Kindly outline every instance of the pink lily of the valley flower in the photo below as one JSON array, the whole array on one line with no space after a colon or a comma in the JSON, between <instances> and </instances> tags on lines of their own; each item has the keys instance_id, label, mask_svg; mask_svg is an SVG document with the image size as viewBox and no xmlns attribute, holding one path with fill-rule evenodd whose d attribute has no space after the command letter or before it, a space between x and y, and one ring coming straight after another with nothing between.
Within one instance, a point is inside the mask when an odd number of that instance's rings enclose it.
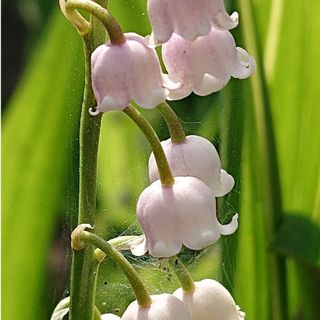
<instances>
[{"instance_id":1,"label":"pink lily of the valley flower","mask_svg":"<svg viewBox=\"0 0 320 320\"><path fill-rule=\"evenodd\" d=\"M212 26L218 29L225 30L231 29L237 26L238 22L238 15L235 11L230 17L226 12L223 0L148 0L148 13L153 29L152 39L154 43L164 43L168 41L173 33L173 31L188 41L193 41L199 36L208 34Z\"/></svg>"},{"instance_id":2,"label":"pink lily of the valley flower","mask_svg":"<svg viewBox=\"0 0 320 320\"><path fill-rule=\"evenodd\" d=\"M192 42L188 42L178 35L174 34L169 41L162 46L162 52L163 60L169 74L169 78L180 83L179 88L170 92L169 100L178 100L188 96L193 92L198 95L204 96L220 90L225 87L231 77L235 78L244 79L252 75L255 69L255 60L243 49L236 46L234 39L229 31L222 31L212 28L209 34L198 38Z\"/></svg>"},{"instance_id":3,"label":"pink lily of the valley flower","mask_svg":"<svg viewBox=\"0 0 320 320\"><path fill-rule=\"evenodd\" d=\"M194 177L175 177L175 183L171 186L163 186L159 180L156 181L144 190L140 196L137 205L137 217L145 235L145 238L138 242L131 245L131 250L134 255L142 255L148 251L153 257L168 257L173 256L179 253L183 245L194 250L200 250L217 241L221 235L228 235L234 233L238 226L238 214L234 215L231 222L226 225L221 225L217 219L215 199L212 195L212 189L200 180Z\"/></svg>"},{"instance_id":4,"label":"pink lily of the valley flower","mask_svg":"<svg viewBox=\"0 0 320 320\"><path fill-rule=\"evenodd\" d=\"M206 139L202 137L194 135L191 135L186 137L185 141L178 143L172 143L171 139L161 142L161 144L165 153L171 169L174 176L193 176L198 178L207 184L212 189L214 197L220 197L230 192L234 185L234 180L232 176L228 174L225 170L221 169L221 165L219 156L214 146ZM153 153L152 153L149 160L149 173L150 181L153 182L159 179L159 174Z\"/></svg>"},{"instance_id":5,"label":"pink lily of the valley flower","mask_svg":"<svg viewBox=\"0 0 320 320\"><path fill-rule=\"evenodd\" d=\"M233 298L226 288L216 281L211 279L206 279L199 282L195 282L195 289L191 292L185 292L180 288L172 294L185 303L191 315L192 320L245 320L245 313L240 310L239 306L237 306Z\"/></svg>"},{"instance_id":6,"label":"pink lily of the valley flower","mask_svg":"<svg viewBox=\"0 0 320 320\"><path fill-rule=\"evenodd\" d=\"M124 320L176 320L191 320L190 315L185 305L177 298L169 294L162 294L158 295L151 295L152 303L149 307L142 307L138 305L137 301L132 302L128 307L124 313L121 319Z\"/></svg>"},{"instance_id":7,"label":"pink lily of the valley flower","mask_svg":"<svg viewBox=\"0 0 320 320\"><path fill-rule=\"evenodd\" d=\"M157 105L165 100L169 91L165 88L169 83L166 79L161 70L160 64L155 50L147 45L146 39L136 33L125 33L126 42L122 44L116 45L109 42L98 47L92 54L92 74L93 88L97 103L96 113L119 109L122 110L133 100L139 105L144 108L153 108Z\"/></svg>"}]
</instances>

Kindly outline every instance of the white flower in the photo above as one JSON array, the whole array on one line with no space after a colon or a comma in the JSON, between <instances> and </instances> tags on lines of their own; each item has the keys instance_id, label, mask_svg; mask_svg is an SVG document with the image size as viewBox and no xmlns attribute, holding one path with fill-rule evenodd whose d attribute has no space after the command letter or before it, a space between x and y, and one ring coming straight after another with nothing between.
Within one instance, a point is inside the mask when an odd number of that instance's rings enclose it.
<instances>
[{"instance_id":1,"label":"white flower","mask_svg":"<svg viewBox=\"0 0 320 320\"><path fill-rule=\"evenodd\" d=\"M165 83L165 79L162 73L159 61L155 50L147 45L145 38L134 33L125 33L126 42L120 45L114 45L109 42L100 46L93 52L91 60L92 66L92 74L93 88L97 103L97 112L104 112L117 109L123 110L133 99L139 105L144 108L152 108L165 100L168 94L168 90L164 88Z\"/></svg>"},{"instance_id":2,"label":"white flower","mask_svg":"<svg viewBox=\"0 0 320 320\"><path fill-rule=\"evenodd\" d=\"M140 307L136 301L132 302L128 307L122 316L122 320L185 320L191 320L190 315L186 307L180 300L173 296L169 294L162 294L158 295L151 295L152 303L149 307Z\"/></svg>"},{"instance_id":3,"label":"white flower","mask_svg":"<svg viewBox=\"0 0 320 320\"><path fill-rule=\"evenodd\" d=\"M180 83L180 87L170 93L169 99L174 100L182 99L193 92L198 95L204 96L220 90L227 84L231 77L242 79L251 76L255 69L255 61L244 49L237 47L231 33L227 31L222 31L212 28L209 34L198 38L192 42L188 42L178 35L174 33L169 41L162 46L162 52L163 60L168 72L170 79Z\"/></svg>"},{"instance_id":4,"label":"white flower","mask_svg":"<svg viewBox=\"0 0 320 320\"><path fill-rule=\"evenodd\" d=\"M70 297L67 297L60 301L54 310L52 316L51 315L51 320L63 320L65 315L67 315L69 311L70 303ZM121 318L113 314L109 313L107 314L101 315L101 320L121 320Z\"/></svg>"},{"instance_id":5,"label":"white flower","mask_svg":"<svg viewBox=\"0 0 320 320\"><path fill-rule=\"evenodd\" d=\"M211 279L206 279L199 282L195 282L195 290L192 292L185 292L180 288L172 294L177 297L185 303L190 313L193 320L241 320L245 319L245 313L239 310L241 309L237 306L233 298L226 288L216 281Z\"/></svg>"},{"instance_id":6,"label":"white flower","mask_svg":"<svg viewBox=\"0 0 320 320\"><path fill-rule=\"evenodd\" d=\"M169 40L173 32L178 34L188 41L192 41L199 36L208 34L212 26L218 29L225 30L231 29L237 26L238 22L238 15L235 11L230 17L226 12L223 0L148 0L148 12L153 31L154 43L164 43Z\"/></svg>"},{"instance_id":7,"label":"white flower","mask_svg":"<svg viewBox=\"0 0 320 320\"><path fill-rule=\"evenodd\" d=\"M214 197L220 197L230 192L234 185L234 180L232 176L228 174L225 170L221 169L221 165L219 156L214 146L206 139L202 137L194 135L191 135L186 137L185 141L181 143L172 143L171 139L161 142L161 144L165 153L170 167L174 176L193 176L198 178L207 184L213 191ZM159 179L159 174L153 153L152 153L149 159L149 176L151 183Z\"/></svg>"},{"instance_id":8,"label":"white flower","mask_svg":"<svg viewBox=\"0 0 320 320\"><path fill-rule=\"evenodd\" d=\"M238 226L238 214L234 215L232 221L226 225L221 225L217 219L216 214L215 198L212 195L212 189L200 180L194 177L175 177L175 183L171 186L162 186L158 179L143 191L139 198L137 205L137 217L145 235L145 239L136 244L132 244L132 252L136 255L143 255L147 250L153 257L168 257L176 255L180 252L182 245L194 250L199 250L217 241L221 234L227 235L234 233Z\"/></svg>"},{"instance_id":9,"label":"white flower","mask_svg":"<svg viewBox=\"0 0 320 320\"><path fill-rule=\"evenodd\" d=\"M55 308L51 317L51 320L62 320L65 315L69 312L70 298L71 297L67 297L65 298L59 302Z\"/></svg>"}]
</instances>

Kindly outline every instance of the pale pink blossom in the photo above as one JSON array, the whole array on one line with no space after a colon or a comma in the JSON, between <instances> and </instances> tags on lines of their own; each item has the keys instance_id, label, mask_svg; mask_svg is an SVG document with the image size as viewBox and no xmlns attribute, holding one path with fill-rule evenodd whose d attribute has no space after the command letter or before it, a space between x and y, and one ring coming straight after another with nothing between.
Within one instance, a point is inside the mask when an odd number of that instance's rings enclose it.
<instances>
[{"instance_id":1,"label":"pale pink blossom","mask_svg":"<svg viewBox=\"0 0 320 320\"><path fill-rule=\"evenodd\" d=\"M132 302L128 307L124 313L121 319L124 320L187 320L191 320L190 315L185 305L177 298L169 294L162 294L158 295L151 295L152 303L149 307L142 307L138 305L137 301Z\"/></svg>"},{"instance_id":2,"label":"pale pink blossom","mask_svg":"<svg viewBox=\"0 0 320 320\"><path fill-rule=\"evenodd\" d=\"M234 185L234 180L232 176L228 174L225 170L221 169L221 165L219 156L213 144L208 140L202 137L194 135L190 135L181 143L172 143L171 139L160 142L165 153L172 172L174 176L193 176L198 178L207 184L212 189L214 197L220 197L230 192ZM152 153L149 159L149 176L151 183L159 179L159 174L153 153Z\"/></svg>"},{"instance_id":3,"label":"pale pink blossom","mask_svg":"<svg viewBox=\"0 0 320 320\"><path fill-rule=\"evenodd\" d=\"M92 68L92 78L94 94L97 101L97 112L104 112L118 109L122 110L133 100L139 105L144 108L152 108L165 100L168 94L168 90L164 86L168 84L161 70L160 64L155 50L147 45L145 38L134 33L125 33L126 42L122 44L116 45L109 42L100 46L93 52L91 60Z\"/></svg>"},{"instance_id":4,"label":"pale pink blossom","mask_svg":"<svg viewBox=\"0 0 320 320\"><path fill-rule=\"evenodd\" d=\"M216 214L216 202L210 187L200 180L194 177L175 177L175 183L171 186L163 186L159 180L156 181L144 190L140 196L137 205L137 217L140 224L145 235L145 238L131 246L132 253L136 255L142 255L148 251L153 257L168 257L173 256L179 253L183 245L194 250L200 250L217 241L221 235L228 235L234 233L238 226L238 214L234 215L231 222L226 225L221 225L218 220Z\"/></svg>"},{"instance_id":5,"label":"pale pink blossom","mask_svg":"<svg viewBox=\"0 0 320 320\"><path fill-rule=\"evenodd\" d=\"M220 90L225 87L231 77L236 78L243 79L252 75L255 69L255 60L244 49L237 47L232 34L228 31L222 31L212 28L209 34L205 36L199 37L194 42L188 42L178 35L174 34L169 41L162 46L162 52L163 60L171 80L181 83L179 88L170 92L169 100L178 100L187 96L193 92L198 95L205 96Z\"/></svg>"},{"instance_id":6,"label":"pale pink blossom","mask_svg":"<svg viewBox=\"0 0 320 320\"><path fill-rule=\"evenodd\" d=\"M223 0L148 0L148 13L153 30L152 38L154 43L164 43L169 40L173 32L177 33L187 41L192 41L199 36L208 34L212 26L218 29L225 30L231 29L237 26L238 22L238 15L235 11L230 17L226 12Z\"/></svg>"},{"instance_id":7,"label":"pale pink blossom","mask_svg":"<svg viewBox=\"0 0 320 320\"><path fill-rule=\"evenodd\" d=\"M191 315L192 320L245 320L245 313L240 310L239 306L237 306L229 291L218 282L211 279L206 279L199 282L195 282L195 290L191 292L185 292L180 288L172 294L177 297L185 303Z\"/></svg>"}]
</instances>

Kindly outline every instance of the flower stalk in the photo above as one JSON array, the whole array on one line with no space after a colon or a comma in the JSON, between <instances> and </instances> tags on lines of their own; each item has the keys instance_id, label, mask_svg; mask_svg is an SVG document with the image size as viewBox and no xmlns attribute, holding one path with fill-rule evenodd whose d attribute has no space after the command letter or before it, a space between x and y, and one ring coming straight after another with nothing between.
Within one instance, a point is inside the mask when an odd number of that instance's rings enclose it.
<instances>
[{"instance_id":1,"label":"flower stalk","mask_svg":"<svg viewBox=\"0 0 320 320\"><path fill-rule=\"evenodd\" d=\"M195 289L195 285L193 280L188 270L182 262L177 256L168 259L168 263L173 267L173 269L177 276L181 284L182 290L186 293L190 293L194 291Z\"/></svg>"},{"instance_id":2,"label":"flower stalk","mask_svg":"<svg viewBox=\"0 0 320 320\"><path fill-rule=\"evenodd\" d=\"M174 183L174 178L173 176L167 160L159 139L156 133L150 124L140 112L132 106L130 105L123 110L136 124L141 130L144 134L148 140L150 144L155 157L158 168L159 173L161 182L163 186L172 186Z\"/></svg>"},{"instance_id":3,"label":"flower stalk","mask_svg":"<svg viewBox=\"0 0 320 320\"><path fill-rule=\"evenodd\" d=\"M170 134L171 140L172 142L177 144L182 143L184 142L186 138L184 130L179 119L174 111L168 103L164 102L157 106L157 108L161 113L167 125Z\"/></svg>"},{"instance_id":4,"label":"flower stalk","mask_svg":"<svg viewBox=\"0 0 320 320\"><path fill-rule=\"evenodd\" d=\"M106 40L106 36L105 29L93 16L90 23L92 27L89 32L82 36L84 45L85 65L85 85L80 124L80 130L79 134L80 138L79 193L78 225L85 223L95 225L96 193L97 157L101 120L101 116L91 117L88 110L96 104L92 88L91 79L91 55L95 48ZM92 320L94 316L96 280L99 265L98 261L94 259L94 247L88 246L83 250L73 252L71 271L70 296L70 305L69 320ZM108 2L105 0L100 0L99 3L106 7Z\"/></svg>"},{"instance_id":5,"label":"flower stalk","mask_svg":"<svg viewBox=\"0 0 320 320\"><path fill-rule=\"evenodd\" d=\"M86 231L82 231L79 235L79 240L86 243L96 247L102 251L114 262L120 267L126 276L131 285L137 299L138 304L142 307L148 307L152 302L150 296L147 291L139 276L135 270L132 266L119 251L115 249L112 245L95 234L91 232Z\"/></svg>"},{"instance_id":6,"label":"flower stalk","mask_svg":"<svg viewBox=\"0 0 320 320\"><path fill-rule=\"evenodd\" d=\"M106 9L95 2L90 0L69 0L60 6L63 7L63 11L66 16L76 27L81 35L84 35L89 33L91 29L91 24L78 12L79 8L88 12L97 18L104 26L108 32L111 43L116 45L123 44L126 40L120 26L115 19ZM60 3L64 0L60 0Z\"/></svg>"}]
</instances>

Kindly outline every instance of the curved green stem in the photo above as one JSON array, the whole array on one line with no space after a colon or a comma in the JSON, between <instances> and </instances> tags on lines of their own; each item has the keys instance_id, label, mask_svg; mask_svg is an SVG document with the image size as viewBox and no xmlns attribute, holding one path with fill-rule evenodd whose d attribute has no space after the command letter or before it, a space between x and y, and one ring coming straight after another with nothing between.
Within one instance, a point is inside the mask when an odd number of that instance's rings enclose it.
<instances>
[{"instance_id":1,"label":"curved green stem","mask_svg":"<svg viewBox=\"0 0 320 320\"><path fill-rule=\"evenodd\" d=\"M91 54L96 47L105 41L106 37L105 30L102 25L97 23L97 19L92 17L92 30L87 34L83 36L85 59L85 80L84 97L82 107L80 126L80 163L79 167L80 173L79 180L79 203L78 224L86 223L95 225L96 193L97 156L100 130L101 116L92 117L88 112L90 108L96 104L92 88L91 79ZM94 317L96 283L99 264L94 258L94 247L88 246L83 250L73 252L71 271L70 296L70 305L69 320L92 320ZM107 0L98 0L102 5L107 6Z\"/></svg>"},{"instance_id":2,"label":"curved green stem","mask_svg":"<svg viewBox=\"0 0 320 320\"><path fill-rule=\"evenodd\" d=\"M139 276L135 270L132 266L125 258L122 254L106 241L91 232L83 231L80 235L80 240L84 242L88 243L98 248L103 251L106 255L120 267L126 276L131 285L137 299L138 304L143 307L149 306L152 302L150 296L147 291Z\"/></svg>"},{"instance_id":3,"label":"curved green stem","mask_svg":"<svg viewBox=\"0 0 320 320\"><path fill-rule=\"evenodd\" d=\"M77 10L82 9L90 13L98 19L103 24L107 31L109 35L111 43L116 45L123 44L126 40L120 26L112 15L103 7L93 1L89 0L68 0L65 4L63 11L68 19L74 24L82 35L86 34L90 31L91 27L90 23L83 17L79 13Z\"/></svg>"},{"instance_id":4,"label":"curved green stem","mask_svg":"<svg viewBox=\"0 0 320 320\"><path fill-rule=\"evenodd\" d=\"M157 135L152 127L145 117L136 109L130 105L123 110L123 111L134 121L144 134L148 140L150 144L157 163L159 173L161 182L163 186L172 186L174 183L174 178L173 176L167 160L159 139Z\"/></svg>"},{"instance_id":5,"label":"curved green stem","mask_svg":"<svg viewBox=\"0 0 320 320\"><path fill-rule=\"evenodd\" d=\"M157 108L161 113L168 127L171 139L172 142L178 144L184 142L186 138L184 130L179 119L174 111L168 103L164 102L157 106Z\"/></svg>"},{"instance_id":6,"label":"curved green stem","mask_svg":"<svg viewBox=\"0 0 320 320\"><path fill-rule=\"evenodd\" d=\"M173 267L173 269L177 276L181 284L181 286L184 292L193 292L195 288L195 285L191 276L188 270L185 266L177 256L168 259L169 264Z\"/></svg>"}]
</instances>

